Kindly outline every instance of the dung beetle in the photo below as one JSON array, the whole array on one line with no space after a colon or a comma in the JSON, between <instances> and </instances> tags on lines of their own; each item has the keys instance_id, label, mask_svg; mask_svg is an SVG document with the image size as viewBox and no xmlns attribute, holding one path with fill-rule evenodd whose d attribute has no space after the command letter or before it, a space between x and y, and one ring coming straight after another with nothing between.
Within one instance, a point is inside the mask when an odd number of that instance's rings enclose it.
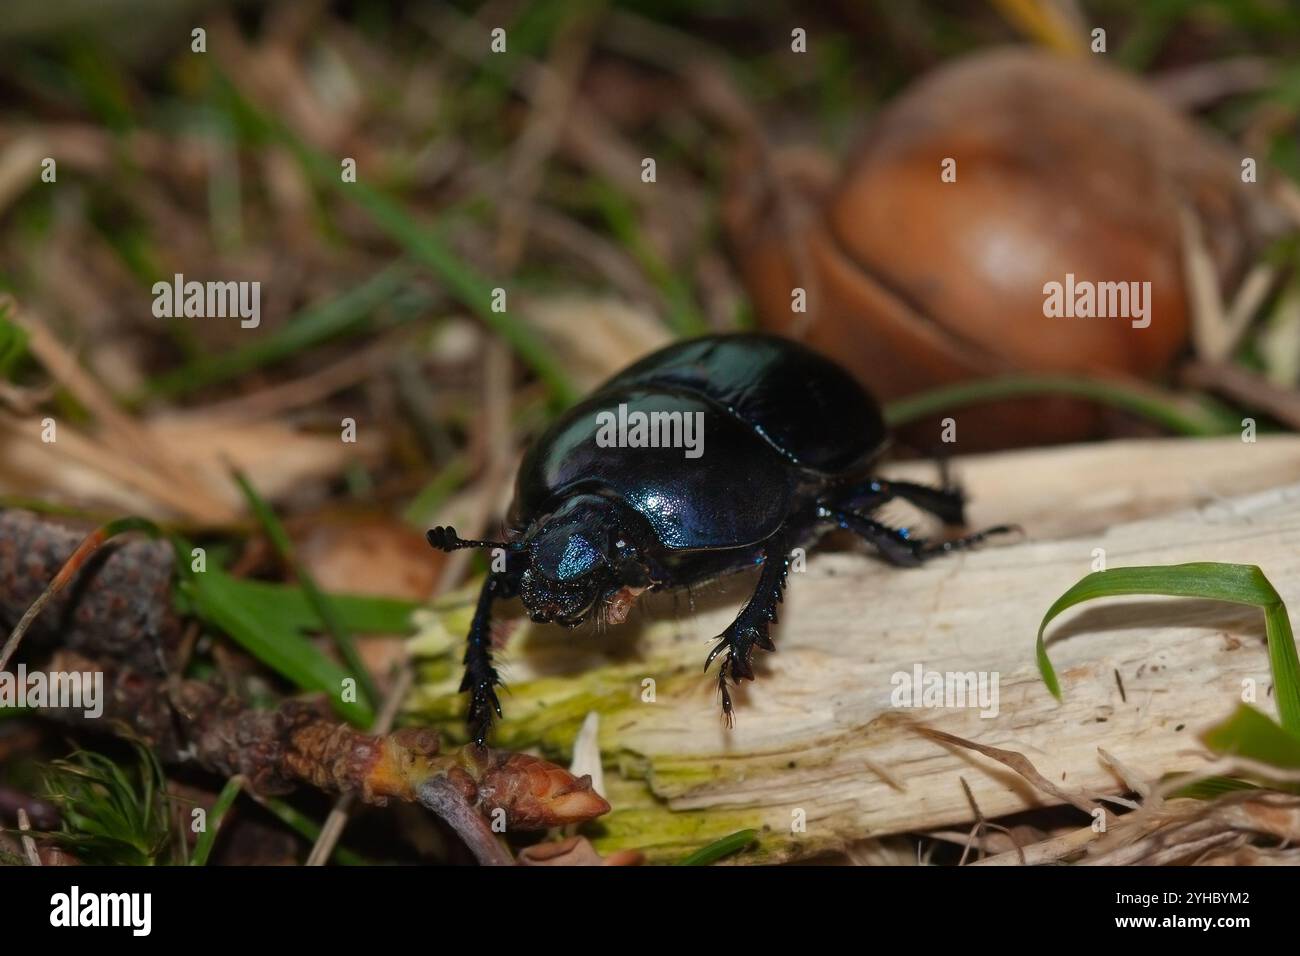
<instances>
[{"instance_id":1,"label":"dung beetle","mask_svg":"<svg viewBox=\"0 0 1300 956\"><path fill-rule=\"evenodd\" d=\"M704 670L725 650L719 681L724 717L732 722L732 701L727 684L753 678L752 649L775 649L768 632L783 596L792 550L837 526L860 535L894 565L915 566L936 555L976 544L1005 526L950 540L930 542L872 519L871 513L892 499L906 500L953 526L965 523L962 491L874 477L869 473L887 444L888 434L878 403L840 366L796 342L762 333L709 335L673 344L632 364L554 422L527 452L520 467L505 541L462 540L450 526L428 531L430 545L447 552L466 547L500 549L482 588L468 636L462 692L472 692L467 720L474 739L481 744L501 707L494 687L500 682L491 657L490 612L495 601L519 596L532 620L574 626L598 615L606 622L619 623L642 591L689 587L756 565L760 568L754 593L708 654Z\"/></svg>"}]
</instances>

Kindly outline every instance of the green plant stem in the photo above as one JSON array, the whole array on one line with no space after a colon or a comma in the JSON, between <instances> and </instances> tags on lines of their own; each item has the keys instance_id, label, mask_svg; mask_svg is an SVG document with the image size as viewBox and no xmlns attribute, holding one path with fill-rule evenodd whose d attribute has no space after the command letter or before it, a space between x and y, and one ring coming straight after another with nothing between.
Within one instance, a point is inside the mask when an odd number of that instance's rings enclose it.
<instances>
[{"instance_id":1,"label":"green plant stem","mask_svg":"<svg viewBox=\"0 0 1300 956\"><path fill-rule=\"evenodd\" d=\"M206 821L206 826L199 836L189 866L205 866L213 849L222 821L243 787L245 779L240 775L235 775L228 780L219 795Z\"/></svg>"},{"instance_id":2,"label":"green plant stem","mask_svg":"<svg viewBox=\"0 0 1300 956\"><path fill-rule=\"evenodd\" d=\"M757 837L758 831L753 829L745 829L722 838L690 854L675 865L686 866L706 866L735 853L750 845Z\"/></svg>"},{"instance_id":3,"label":"green plant stem","mask_svg":"<svg viewBox=\"0 0 1300 956\"><path fill-rule=\"evenodd\" d=\"M309 601L330 634L339 653L355 676L362 703L369 709L379 697L378 691L358 651L351 633L327 596L321 591L308 571L297 559L294 547L287 533L274 512L242 473L234 469L233 476L282 560L291 567Z\"/></svg>"},{"instance_id":4,"label":"green plant stem","mask_svg":"<svg viewBox=\"0 0 1300 956\"><path fill-rule=\"evenodd\" d=\"M921 418L964 406L1012 398L1040 395L1061 395L1086 399L1123 410L1150 420L1176 433L1191 436L1223 435L1232 432L1236 424L1208 411L1190 411L1180 407L1173 396L1155 389L1082 376L1050 375L1010 375L947 386L891 402L885 408L885 420L892 426L904 425Z\"/></svg>"}]
</instances>

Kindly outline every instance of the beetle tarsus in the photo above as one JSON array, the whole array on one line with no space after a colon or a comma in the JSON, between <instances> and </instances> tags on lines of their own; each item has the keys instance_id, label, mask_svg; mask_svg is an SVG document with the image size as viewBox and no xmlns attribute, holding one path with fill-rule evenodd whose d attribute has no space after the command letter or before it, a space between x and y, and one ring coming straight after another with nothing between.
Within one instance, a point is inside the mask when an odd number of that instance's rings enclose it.
<instances>
[{"instance_id":1,"label":"beetle tarsus","mask_svg":"<svg viewBox=\"0 0 1300 956\"><path fill-rule=\"evenodd\" d=\"M731 696L727 686L727 670L725 664L719 676L719 688L722 705L722 718L725 726L729 729L733 729L735 724L734 709Z\"/></svg>"},{"instance_id":2,"label":"beetle tarsus","mask_svg":"<svg viewBox=\"0 0 1300 956\"><path fill-rule=\"evenodd\" d=\"M769 632L777 617L777 609L782 600L789 569L789 535L783 530L770 541L764 552L764 560L754 594L721 636L706 658L706 672L718 655L726 651L719 673L719 681L724 717L729 727L735 724L731 697L727 687L728 677L737 685L746 680L754 680L752 661L753 650L756 646L770 652L776 649Z\"/></svg>"},{"instance_id":3,"label":"beetle tarsus","mask_svg":"<svg viewBox=\"0 0 1300 956\"><path fill-rule=\"evenodd\" d=\"M499 719L502 715L499 699L493 685L500 682L494 669L491 678L475 684L467 715L467 725L470 730L471 739L480 747L486 746L486 740L494 721L493 714Z\"/></svg>"},{"instance_id":4,"label":"beetle tarsus","mask_svg":"<svg viewBox=\"0 0 1300 956\"><path fill-rule=\"evenodd\" d=\"M910 538L906 532L889 526L854 511L831 509L822 509L821 516L841 528L853 532L875 547L882 557L892 564L905 567L919 566L925 559L924 549L926 544L923 540Z\"/></svg>"},{"instance_id":5,"label":"beetle tarsus","mask_svg":"<svg viewBox=\"0 0 1300 956\"><path fill-rule=\"evenodd\" d=\"M922 556L926 558L956 551L969 549L977 546L990 537L1003 534L1023 534L1023 529L1017 525L996 525L959 538L927 543L921 549Z\"/></svg>"},{"instance_id":6,"label":"beetle tarsus","mask_svg":"<svg viewBox=\"0 0 1300 956\"><path fill-rule=\"evenodd\" d=\"M502 710L495 688L502 683L492 660L490 623L492 606L497 598L506 599L517 594L519 583L519 570L490 573L484 582L469 632L464 659L465 673L460 688L461 692L469 691L471 695L467 716L467 724L474 742L484 746L494 718L502 717Z\"/></svg>"}]
</instances>

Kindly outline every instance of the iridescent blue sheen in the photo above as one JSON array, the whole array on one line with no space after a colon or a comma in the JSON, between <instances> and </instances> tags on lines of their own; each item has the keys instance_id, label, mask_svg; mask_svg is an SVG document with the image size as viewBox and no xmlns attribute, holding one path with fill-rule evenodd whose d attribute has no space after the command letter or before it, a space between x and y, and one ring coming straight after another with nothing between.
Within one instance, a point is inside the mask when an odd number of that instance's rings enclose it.
<instances>
[{"instance_id":1,"label":"iridescent blue sheen","mask_svg":"<svg viewBox=\"0 0 1300 956\"><path fill-rule=\"evenodd\" d=\"M559 561L557 571L557 580L561 582L571 581L591 571L601 561L601 554L582 536L573 535L566 543L564 552Z\"/></svg>"}]
</instances>

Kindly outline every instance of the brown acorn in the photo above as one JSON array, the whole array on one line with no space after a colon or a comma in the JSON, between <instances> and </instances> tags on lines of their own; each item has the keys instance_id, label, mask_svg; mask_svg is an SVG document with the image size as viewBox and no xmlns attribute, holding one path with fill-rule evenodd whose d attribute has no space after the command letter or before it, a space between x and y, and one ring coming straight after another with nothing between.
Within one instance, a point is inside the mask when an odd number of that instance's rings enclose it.
<instances>
[{"instance_id":1,"label":"brown acorn","mask_svg":"<svg viewBox=\"0 0 1300 956\"><path fill-rule=\"evenodd\" d=\"M922 78L880 114L837 181L804 162L740 177L727 203L726 221L762 326L803 339L846 364L884 401L948 384L1010 372L1097 373L1156 379L1166 373L1189 339L1190 309L1183 267L1183 208L1198 219L1223 289L1230 293L1279 219L1258 185L1242 183L1242 156L1173 110L1135 79L1094 61L1069 60L1031 50L1003 49L955 61ZM1104 430L1098 407L1067 398L1038 398L963 408L957 415L960 450L1082 439ZM1125 317L1049 317L1045 312L1047 283L1066 283L1072 274L1075 283L1150 282L1146 328ZM934 445L939 433L931 426L909 433L915 445ZM806 288L807 313L792 310L792 289Z\"/></svg>"}]
</instances>

